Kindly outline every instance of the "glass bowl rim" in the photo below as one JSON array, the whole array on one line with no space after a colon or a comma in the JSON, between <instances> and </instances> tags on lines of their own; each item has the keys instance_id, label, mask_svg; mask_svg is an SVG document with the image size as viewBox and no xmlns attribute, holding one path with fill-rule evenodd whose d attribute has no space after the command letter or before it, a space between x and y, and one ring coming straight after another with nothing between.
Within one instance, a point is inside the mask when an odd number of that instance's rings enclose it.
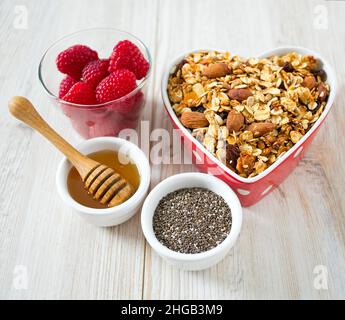
<instances>
[{"instance_id":1,"label":"glass bowl rim","mask_svg":"<svg viewBox=\"0 0 345 320\"><path fill-rule=\"evenodd\" d=\"M139 91L143 88L150 76L152 68L152 58L149 50L147 46L136 36L126 31L121 30L116 28L104 27L100 27L96 28L90 28L84 29L70 33L60 38L52 43L45 51L40 61L38 69L38 77L40 82L47 94L59 103L77 108L81 108L85 109L92 108L99 108L107 106L111 104L125 100L135 95ZM73 36L77 35L81 33L92 31L103 31L112 31L120 33L124 35L128 35L136 40L145 50L146 55L149 63L149 68L145 77L144 77L136 88L124 96L113 100L102 103L90 105L72 103L61 99L50 91L43 80L42 73L43 64L44 60L51 49L64 40Z\"/></svg>"}]
</instances>

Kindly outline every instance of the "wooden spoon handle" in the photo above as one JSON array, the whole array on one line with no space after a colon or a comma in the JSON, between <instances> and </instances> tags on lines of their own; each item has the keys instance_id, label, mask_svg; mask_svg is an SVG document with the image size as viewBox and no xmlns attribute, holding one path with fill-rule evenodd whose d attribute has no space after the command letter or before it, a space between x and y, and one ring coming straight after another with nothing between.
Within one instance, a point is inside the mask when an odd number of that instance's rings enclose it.
<instances>
[{"instance_id":1,"label":"wooden spoon handle","mask_svg":"<svg viewBox=\"0 0 345 320\"><path fill-rule=\"evenodd\" d=\"M87 157L82 154L71 145L46 123L37 111L29 100L23 97L15 96L10 100L9 105L9 110L12 115L16 118L25 123L36 130L40 133L62 152L77 169L84 180L85 175L96 165L98 165L98 163Z\"/></svg>"}]
</instances>

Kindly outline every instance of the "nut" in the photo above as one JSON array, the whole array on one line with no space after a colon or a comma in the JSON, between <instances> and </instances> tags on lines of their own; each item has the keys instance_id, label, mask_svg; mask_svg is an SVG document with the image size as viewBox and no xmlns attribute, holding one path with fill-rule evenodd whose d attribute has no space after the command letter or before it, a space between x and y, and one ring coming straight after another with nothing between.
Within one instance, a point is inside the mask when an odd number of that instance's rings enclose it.
<instances>
[{"instance_id":1,"label":"nut","mask_svg":"<svg viewBox=\"0 0 345 320\"><path fill-rule=\"evenodd\" d=\"M239 89L230 89L227 93L230 99L239 101L240 102L247 99L248 97L252 95L252 92L247 88L241 88Z\"/></svg>"},{"instance_id":2,"label":"nut","mask_svg":"<svg viewBox=\"0 0 345 320\"><path fill-rule=\"evenodd\" d=\"M301 85L304 87L306 87L311 90L312 89L316 86L317 83L315 77L313 75L309 75L305 77Z\"/></svg>"},{"instance_id":3,"label":"nut","mask_svg":"<svg viewBox=\"0 0 345 320\"><path fill-rule=\"evenodd\" d=\"M195 129L208 126L210 124L209 123L204 114L199 112L193 112L189 111L183 113L180 120L184 126L191 129Z\"/></svg>"},{"instance_id":4,"label":"nut","mask_svg":"<svg viewBox=\"0 0 345 320\"><path fill-rule=\"evenodd\" d=\"M236 132L240 130L244 123L244 116L239 112L234 109L228 113L226 125L230 133L234 131Z\"/></svg>"},{"instance_id":5,"label":"nut","mask_svg":"<svg viewBox=\"0 0 345 320\"><path fill-rule=\"evenodd\" d=\"M228 64L222 63L216 63L206 66L202 73L201 74L209 78L216 78L223 77L231 73L231 71L227 65Z\"/></svg>"},{"instance_id":6,"label":"nut","mask_svg":"<svg viewBox=\"0 0 345 320\"><path fill-rule=\"evenodd\" d=\"M253 133L254 137L260 137L270 132L275 128L275 124L267 122L263 122L259 123L253 123L248 126L247 130L251 131Z\"/></svg>"},{"instance_id":7,"label":"nut","mask_svg":"<svg viewBox=\"0 0 345 320\"><path fill-rule=\"evenodd\" d=\"M328 91L326 86L321 82L318 87L318 99L320 102L324 102L326 99L328 95Z\"/></svg>"}]
</instances>

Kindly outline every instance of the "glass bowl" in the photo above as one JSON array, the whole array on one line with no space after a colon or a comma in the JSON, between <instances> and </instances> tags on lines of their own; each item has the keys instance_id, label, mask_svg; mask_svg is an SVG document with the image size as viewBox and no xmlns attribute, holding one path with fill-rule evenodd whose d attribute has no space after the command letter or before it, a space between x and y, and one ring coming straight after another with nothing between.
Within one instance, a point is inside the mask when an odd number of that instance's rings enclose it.
<instances>
[{"instance_id":1,"label":"glass bowl","mask_svg":"<svg viewBox=\"0 0 345 320\"><path fill-rule=\"evenodd\" d=\"M95 137L106 136L117 136L122 129L130 128L135 129L140 119L141 112L145 103L146 92L146 84L150 74L152 62L150 53L144 43L136 37L126 32L111 28L96 28L79 31L62 38L49 47L41 59L38 72L40 82L53 103L59 107L65 115L69 118L74 129L83 137L87 139ZM65 75L58 71L56 64L56 58L60 52L71 46L78 44L86 45L98 52L99 58L108 58L117 42L125 39L129 40L139 48L150 65L146 77L137 82L137 88L125 96L109 102L95 105L86 105L76 104L64 101L58 97L59 85Z\"/></svg>"}]
</instances>

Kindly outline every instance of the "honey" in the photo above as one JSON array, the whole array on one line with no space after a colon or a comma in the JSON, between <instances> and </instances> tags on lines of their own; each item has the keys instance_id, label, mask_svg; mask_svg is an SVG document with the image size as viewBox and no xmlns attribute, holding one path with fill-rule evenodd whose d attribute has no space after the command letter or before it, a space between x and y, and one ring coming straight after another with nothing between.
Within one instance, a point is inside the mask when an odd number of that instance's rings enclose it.
<instances>
[{"instance_id":1,"label":"honey","mask_svg":"<svg viewBox=\"0 0 345 320\"><path fill-rule=\"evenodd\" d=\"M88 153L88 157L113 169L118 173L132 185L135 191L138 189L140 182L140 176L136 165L123 155L121 154L121 161L120 161L118 152L111 150L104 150L89 154ZM75 167L72 167L68 175L67 180L68 191L73 199L82 205L92 208L107 208L107 206L102 204L97 200L93 199L92 194L91 196L85 188L84 184L80 176ZM123 159L128 160L123 162Z\"/></svg>"}]
</instances>

